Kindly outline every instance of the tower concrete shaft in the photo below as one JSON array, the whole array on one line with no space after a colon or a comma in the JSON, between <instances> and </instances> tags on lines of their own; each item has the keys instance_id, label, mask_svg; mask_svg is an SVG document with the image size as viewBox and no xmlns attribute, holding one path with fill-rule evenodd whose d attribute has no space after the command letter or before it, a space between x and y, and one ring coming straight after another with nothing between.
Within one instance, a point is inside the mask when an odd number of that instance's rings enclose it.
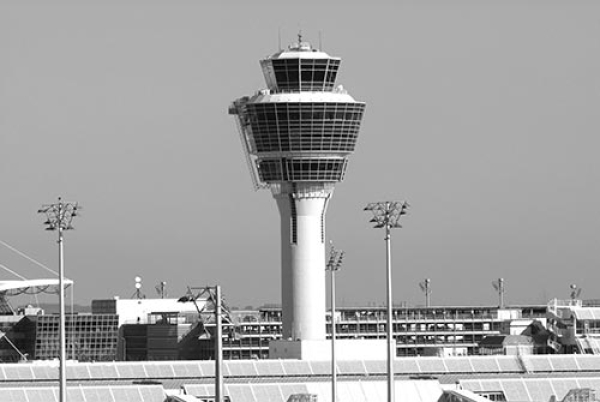
<instances>
[{"instance_id":1,"label":"tower concrete shaft","mask_svg":"<svg viewBox=\"0 0 600 402\"><path fill-rule=\"evenodd\" d=\"M325 214L335 183L344 180L349 155L354 151L365 106L363 102L357 102L340 86L334 87L341 60L311 47L307 42L299 42L260 62L268 89L259 90L255 95L243 97L234 101L229 109L230 114L236 115L243 146L255 188L271 188L280 212L281 222L281 262L283 339L304 340L325 340Z\"/></svg>"},{"instance_id":2,"label":"tower concrete shaft","mask_svg":"<svg viewBox=\"0 0 600 402\"><path fill-rule=\"evenodd\" d=\"M287 186L274 194L279 209L281 220L281 279L282 283L283 339L320 340L325 339L325 245L324 241L325 231L324 222L327 205L332 192L325 185L313 184L309 185L295 184Z\"/></svg>"}]
</instances>

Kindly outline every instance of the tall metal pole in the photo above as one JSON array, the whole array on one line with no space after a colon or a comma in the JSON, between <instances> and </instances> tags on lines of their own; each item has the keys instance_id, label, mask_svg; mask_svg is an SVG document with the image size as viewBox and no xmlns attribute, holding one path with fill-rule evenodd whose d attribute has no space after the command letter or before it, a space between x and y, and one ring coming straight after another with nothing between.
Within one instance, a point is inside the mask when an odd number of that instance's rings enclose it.
<instances>
[{"instance_id":1,"label":"tall metal pole","mask_svg":"<svg viewBox=\"0 0 600 402\"><path fill-rule=\"evenodd\" d=\"M406 214L409 205L405 202L398 202L387 201L368 204L364 209L373 212L373 217L370 222L375 223L374 228L385 228L386 256L387 298L387 375L388 379L387 386L388 402L395 402L395 394L394 369L393 364L396 354L396 343L393 334L393 310L392 287L391 256L391 228L401 228L399 221L400 217Z\"/></svg>"},{"instance_id":2,"label":"tall metal pole","mask_svg":"<svg viewBox=\"0 0 600 402\"><path fill-rule=\"evenodd\" d=\"M499 281L499 302L500 308L504 308L504 295L505 291L504 284L504 280L503 278L499 278L498 283Z\"/></svg>"},{"instance_id":3,"label":"tall metal pole","mask_svg":"<svg viewBox=\"0 0 600 402\"><path fill-rule=\"evenodd\" d=\"M43 205L38 212L47 215L47 220L43 223L47 226L46 230L58 230L58 243L59 282L59 402L66 402L67 398L67 390L66 385L67 381L66 370L66 341L65 308L64 262L64 252L63 231L73 229L71 223L73 218L78 215L79 207L77 203L63 203L59 196L58 203Z\"/></svg>"},{"instance_id":4,"label":"tall metal pole","mask_svg":"<svg viewBox=\"0 0 600 402\"><path fill-rule=\"evenodd\" d=\"M331 362L332 384L332 402L337 402L337 378L336 355L336 315L335 274L341 267L344 252L336 250L331 242L330 256L326 266L326 270L330 271L331 277L330 285L331 323Z\"/></svg>"},{"instance_id":5,"label":"tall metal pole","mask_svg":"<svg viewBox=\"0 0 600 402\"><path fill-rule=\"evenodd\" d=\"M336 355L335 341L336 339L336 319L335 315L336 310L335 299L335 270L331 270L331 323L332 327L331 334L331 360L332 382L332 402L337 402L337 378Z\"/></svg>"},{"instance_id":6,"label":"tall metal pole","mask_svg":"<svg viewBox=\"0 0 600 402\"><path fill-rule=\"evenodd\" d=\"M66 394L66 345L65 314L65 308L64 304L65 300L64 277L64 264L63 241L63 228L59 224L58 233L59 257L59 366L59 382L60 380L59 392L60 402L66 402L67 399ZM59 213L62 217L62 203L59 202Z\"/></svg>"},{"instance_id":7,"label":"tall metal pole","mask_svg":"<svg viewBox=\"0 0 600 402\"><path fill-rule=\"evenodd\" d=\"M386 235L385 239L386 243L386 262L387 284L387 355L388 395L388 402L395 402L394 387L394 374L393 363L395 356L395 351L396 347L395 340L393 337L392 302L392 281L391 258L391 239L390 226L386 224Z\"/></svg>"},{"instance_id":8,"label":"tall metal pole","mask_svg":"<svg viewBox=\"0 0 600 402\"><path fill-rule=\"evenodd\" d=\"M222 333L222 307L221 288L218 284L215 288L216 290L216 306L215 310L216 318L216 338L215 342L216 346L215 369L215 402L223 402L223 385L222 362L223 358Z\"/></svg>"}]
</instances>

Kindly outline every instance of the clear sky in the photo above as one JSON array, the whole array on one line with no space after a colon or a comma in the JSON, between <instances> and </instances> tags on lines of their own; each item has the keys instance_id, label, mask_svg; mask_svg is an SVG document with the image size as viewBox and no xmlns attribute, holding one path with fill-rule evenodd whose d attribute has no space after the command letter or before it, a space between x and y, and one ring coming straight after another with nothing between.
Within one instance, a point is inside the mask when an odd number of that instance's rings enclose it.
<instances>
[{"instance_id":1,"label":"clear sky","mask_svg":"<svg viewBox=\"0 0 600 402\"><path fill-rule=\"evenodd\" d=\"M229 304L241 307L280 302L279 215L269 191L253 192L233 118L226 113L230 101L265 87L258 60L278 51L278 30L284 46L295 40L298 30L317 47L321 31L323 50L343 59L338 82L367 106L356 153L352 156L345 181L337 186L327 214L327 237L347 252L342 272L338 273L338 305L383 304L385 299L385 247L382 230L372 229L364 204L381 200L407 200L413 205L402 229L393 231L394 301L424 304L418 282L431 277L433 304L492 304L498 301L490 282L499 277L505 278L508 303L544 303L553 297L568 298L571 282L583 287L583 298L600 298L600 210L600 111L600 3L596 1L415 1L411 2L147 1L0 1L0 238L54 269L57 264L56 234L44 231L43 217L35 213L41 204L54 202L59 195L86 208L65 240L66 275L75 281L75 302L86 304L95 298L130 297L134 292L134 276L142 276L145 295L155 297L154 285L166 280L169 296L181 296L188 286L221 285ZM0 262L28 278L48 277L46 272L0 246ZM0 279L17 279L3 270Z\"/></svg>"}]
</instances>

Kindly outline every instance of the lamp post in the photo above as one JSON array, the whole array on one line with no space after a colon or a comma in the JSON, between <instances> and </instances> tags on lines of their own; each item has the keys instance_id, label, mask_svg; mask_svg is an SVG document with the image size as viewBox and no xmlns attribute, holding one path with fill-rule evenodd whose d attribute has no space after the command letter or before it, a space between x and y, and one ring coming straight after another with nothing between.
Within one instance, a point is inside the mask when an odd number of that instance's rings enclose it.
<instances>
[{"instance_id":1,"label":"lamp post","mask_svg":"<svg viewBox=\"0 0 600 402\"><path fill-rule=\"evenodd\" d=\"M429 308L431 304L431 299L430 301L431 293L431 280L427 277L423 282L419 283L419 285L421 289L425 294L426 303L425 304L426 308Z\"/></svg>"},{"instance_id":2,"label":"lamp post","mask_svg":"<svg viewBox=\"0 0 600 402\"><path fill-rule=\"evenodd\" d=\"M498 293L499 303L499 308L504 308L504 302L505 286L505 282L503 278L500 278L496 281L492 282L492 284L494 288Z\"/></svg>"},{"instance_id":3,"label":"lamp post","mask_svg":"<svg viewBox=\"0 0 600 402\"><path fill-rule=\"evenodd\" d=\"M388 346L387 350L388 402L394 402L394 379L393 360L396 354L395 341L393 337L392 302L392 284L391 261L391 229L403 227L399 224L400 217L406 214L409 206L407 202L385 201L381 202L370 203L363 209L372 212L373 216L370 222L374 223L374 228L385 228L386 256L387 290L387 336Z\"/></svg>"},{"instance_id":4,"label":"lamp post","mask_svg":"<svg viewBox=\"0 0 600 402\"><path fill-rule=\"evenodd\" d=\"M335 249L332 242L330 242L331 246L329 259L325 269L330 272L331 278L330 282L331 290L330 288L331 318L331 361L332 383L332 402L337 402L337 379L336 356L335 342L336 338L336 319L335 314L336 310L335 297L335 274L341 267L344 251L338 250Z\"/></svg>"},{"instance_id":5,"label":"lamp post","mask_svg":"<svg viewBox=\"0 0 600 402\"><path fill-rule=\"evenodd\" d=\"M178 299L178 302L193 302L198 314L200 320L202 320L202 315L210 313L214 314L215 322L215 402L223 402L224 398L223 377L222 371L223 359L222 327L223 305L221 290L221 286L217 286L200 288L200 291L194 295L191 288L188 288L188 294ZM206 303L201 309L196 301L206 295L206 301L212 301L214 306L214 311L205 311ZM226 308L226 318L230 324L231 322L229 315Z\"/></svg>"},{"instance_id":6,"label":"lamp post","mask_svg":"<svg viewBox=\"0 0 600 402\"><path fill-rule=\"evenodd\" d=\"M63 231L73 229L71 223L74 217L76 217L80 208L77 203L64 203L59 196L58 203L52 204L45 204L37 211L46 215L47 219L44 223L47 227L45 229L51 231L58 230L59 259L59 402L66 402L66 348L65 313L64 265L63 248Z\"/></svg>"}]
</instances>

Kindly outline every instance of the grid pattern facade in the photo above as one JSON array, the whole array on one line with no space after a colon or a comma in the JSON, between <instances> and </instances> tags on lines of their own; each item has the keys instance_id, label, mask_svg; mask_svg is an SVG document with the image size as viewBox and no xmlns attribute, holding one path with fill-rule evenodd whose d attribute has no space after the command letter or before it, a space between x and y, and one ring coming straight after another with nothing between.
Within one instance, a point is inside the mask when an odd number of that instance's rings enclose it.
<instances>
[{"instance_id":1,"label":"grid pattern facade","mask_svg":"<svg viewBox=\"0 0 600 402\"><path fill-rule=\"evenodd\" d=\"M486 379L474 380L476 379L460 380L460 385L465 389L480 395L486 395L490 393L501 393L505 396L505 400L509 402L527 402L550 401L553 397L559 401L569 395L573 396L578 394L583 395L580 390L584 389L595 390L600 390L600 378L590 378L574 377L572 378L552 378Z\"/></svg>"},{"instance_id":2,"label":"grid pattern facade","mask_svg":"<svg viewBox=\"0 0 600 402\"><path fill-rule=\"evenodd\" d=\"M67 315L65 321L67 356L82 361L112 361L116 359L116 355L118 339L118 316L114 314L94 314L92 315ZM59 315L54 315L38 316L36 326L35 358L39 360L54 359L59 357Z\"/></svg>"},{"instance_id":3,"label":"grid pattern facade","mask_svg":"<svg viewBox=\"0 0 600 402\"><path fill-rule=\"evenodd\" d=\"M258 153L267 152L325 151L348 152L353 152L357 141L361 121L365 107L365 103L285 102L279 103L248 103L246 107L256 149Z\"/></svg>"},{"instance_id":4,"label":"grid pattern facade","mask_svg":"<svg viewBox=\"0 0 600 402\"><path fill-rule=\"evenodd\" d=\"M265 63L271 63L275 75L276 87L274 90L285 91L328 91L332 90L340 64L340 59L317 59L295 58L281 59L266 60Z\"/></svg>"},{"instance_id":5,"label":"grid pattern facade","mask_svg":"<svg viewBox=\"0 0 600 402\"><path fill-rule=\"evenodd\" d=\"M265 182L280 181L319 181L323 182L342 181L347 163L346 159L321 158L303 159L278 158L272 159L263 159L258 162L258 170L260 179Z\"/></svg>"}]
</instances>

